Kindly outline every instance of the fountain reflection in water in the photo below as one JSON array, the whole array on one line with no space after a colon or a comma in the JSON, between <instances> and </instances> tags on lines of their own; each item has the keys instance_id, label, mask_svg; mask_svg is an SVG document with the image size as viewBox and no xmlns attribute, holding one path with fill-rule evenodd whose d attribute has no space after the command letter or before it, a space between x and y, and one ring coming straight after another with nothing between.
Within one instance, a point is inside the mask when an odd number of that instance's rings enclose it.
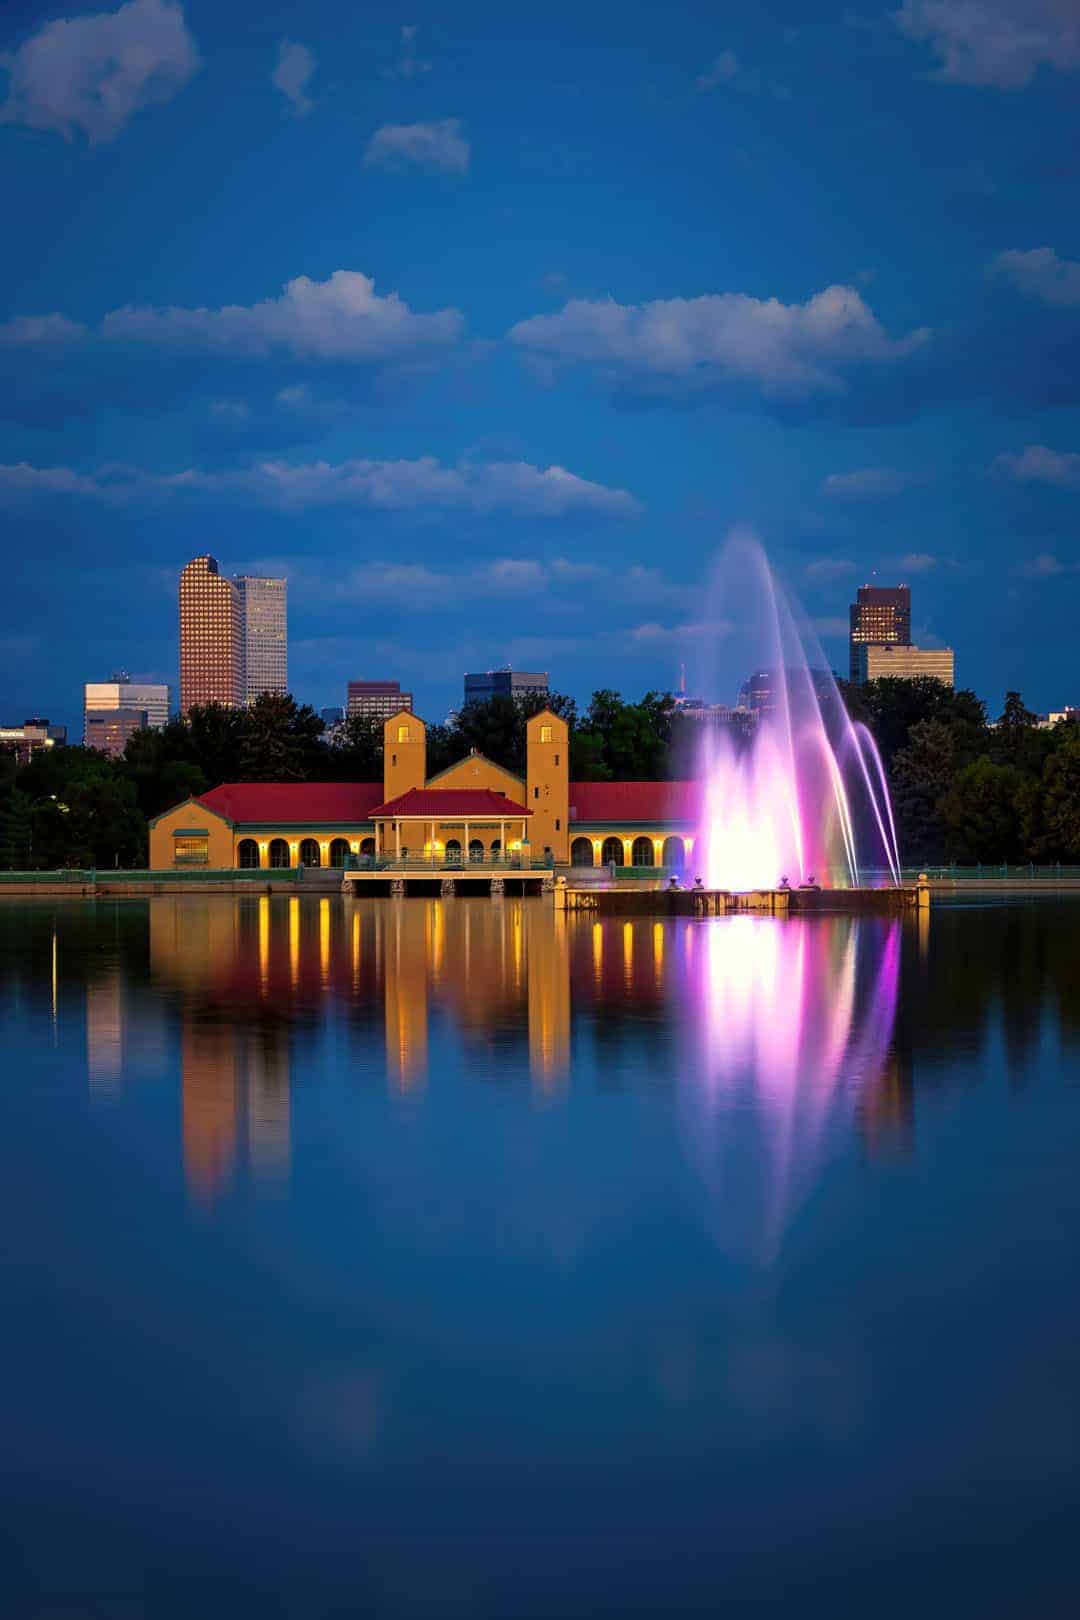
<instances>
[{"instance_id":1,"label":"fountain reflection in water","mask_svg":"<svg viewBox=\"0 0 1080 1620\"><path fill-rule=\"evenodd\" d=\"M772 573L761 546L750 537L735 536L724 549L714 577L713 596L718 618L749 636L769 674L769 698L750 737L707 728L696 765L703 785L703 813L698 835L701 871L708 888L738 890L775 887L785 876L793 885L816 879L830 887L859 886L872 871L900 883L896 835L883 768L876 746L865 726L851 721L812 630L797 623L794 610Z\"/></svg>"},{"instance_id":2,"label":"fountain reflection in water","mask_svg":"<svg viewBox=\"0 0 1080 1620\"><path fill-rule=\"evenodd\" d=\"M684 966L695 1017L690 1020L683 1116L685 1148L709 1187L712 1207L723 1216L722 1246L762 1263L774 1260L793 1210L811 1194L830 1146L848 1140L851 1120L858 1115L867 1136L893 1134L904 1118L879 1119L883 1111L905 1112L904 1086L896 1074L893 1038L900 965L901 923L839 917L781 920L743 915L708 921L694 928Z\"/></svg>"}]
</instances>

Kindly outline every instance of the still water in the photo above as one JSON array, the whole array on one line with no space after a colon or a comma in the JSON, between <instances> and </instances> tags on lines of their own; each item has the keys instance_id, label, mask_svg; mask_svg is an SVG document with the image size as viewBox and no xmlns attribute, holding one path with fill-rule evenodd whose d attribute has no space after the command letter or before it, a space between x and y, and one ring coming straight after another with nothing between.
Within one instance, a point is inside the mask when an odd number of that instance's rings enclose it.
<instances>
[{"instance_id":1,"label":"still water","mask_svg":"<svg viewBox=\"0 0 1080 1620\"><path fill-rule=\"evenodd\" d=\"M0 1611L7 1620L179 1620L193 1617L802 1615L1056 1618L1079 1612L1080 1274L1080 900L941 905L922 923L837 918L602 921L555 915L544 901L187 898L0 904L3 1078L0 1082Z\"/></svg>"}]
</instances>

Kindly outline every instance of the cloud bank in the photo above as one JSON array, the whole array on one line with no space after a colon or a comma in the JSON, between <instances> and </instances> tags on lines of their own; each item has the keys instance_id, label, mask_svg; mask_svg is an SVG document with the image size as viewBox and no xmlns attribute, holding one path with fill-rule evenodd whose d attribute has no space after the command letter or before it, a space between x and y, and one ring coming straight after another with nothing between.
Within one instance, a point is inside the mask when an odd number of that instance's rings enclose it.
<instances>
[{"instance_id":1,"label":"cloud bank","mask_svg":"<svg viewBox=\"0 0 1080 1620\"><path fill-rule=\"evenodd\" d=\"M993 269L1009 277L1018 288L1048 305L1058 307L1080 307L1080 262L1062 259L1049 246L1028 251L1012 250L1000 253L993 263Z\"/></svg>"},{"instance_id":2,"label":"cloud bank","mask_svg":"<svg viewBox=\"0 0 1080 1620\"><path fill-rule=\"evenodd\" d=\"M182 6L169 0L131 0L116 11L51 21L4 60L9 74L8 98L0 108L0 123L20 124L38 130L55 131L70 141L80 129L93 144L113 139L137 111L152 104L166 102L176 95L197 71L200 61L195 43L186 26Z\"/></svg>"},{"instance_id":3,"label":"cloud bank","mask_svg":"<svg viewBox=\"0 0 1080 1620\"><path fill-rule=\"evenodd\" d=\"M411 165L433 171L454 174L466 174L470 160L470 145L463 135L461 119L450 118L436 122L381 126L371 137L365 152L365 164L375 167L394 167Z\"/></svg>"},{"instance_id":4,"label":"cloud bank","mask_svg":"<svg viewBox=\"0 0 1080 1620\"><path fill-rule=\"evenodd\" d=\"M892 16L899 29L914 40L928 42L941 62L940 77L955 83L1015 90L1025 88L1042 65L1066 72L1080 68L1080 11L1075 0L906 0Z\"/></svg>"},{"instance_id":5,"label":"cloud bank","mask_svg":"<svg viewBox=\"0 0 1080 1620\"><path fill-rule=\"evenodd\" d=\"M337 463L322 461L299 464L268 460L238 471L216 472L188 469L172 474L155 474L129 468L105 468L87 475L66 467L35 467L26 463L0 466L0 492L12 495L76 495L120 502L188 493L244 497L289 510L336 506L433 516L460 514L546 519L634 517L641 508L631 493L586 480L556 465L541 469L524 461L446 466L430 456L411 460L352 459Z\"/></svg>"},{"instance_id":6,"label":"cloud bank","mask_svg":"<svg viewBox=\"0 0 1080 1620\"><path fill-rule=\"evenodd\" d=\"M312 110L313 103L306 93L308 85L315 71L315 59L313 53L301 43L283 39L279 46L278 60L271 77L273 85L286 97L297 117L304 117Z\"/></svg>"},{"instance_id":7,"label":"cloud bank","mask_svg":"<svg viewBox=\"0 0 1080 1620\"><path fill-rule=\"evenodd\" d=\"M558 314L534 316L513 326L508 337L522 350L553 363L583 363L600 369L612 381L664 386L668 391L697 392L726 383L749 384L770 399L800 399L815 394L843 393L848 372L861 366L889 364L901 360L925 343L929 335L925 328L898 339L890 338L856 290L838 285L828 287L800 305L730 293L652 301L635 307L608 301L571 300Z\"/></svg>"}]
</instances>

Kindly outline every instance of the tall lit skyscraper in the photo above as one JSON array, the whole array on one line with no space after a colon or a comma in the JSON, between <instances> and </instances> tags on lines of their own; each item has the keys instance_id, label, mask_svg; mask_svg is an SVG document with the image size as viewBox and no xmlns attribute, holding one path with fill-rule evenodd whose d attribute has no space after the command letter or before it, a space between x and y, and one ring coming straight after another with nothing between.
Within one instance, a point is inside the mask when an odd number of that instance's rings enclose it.
<instances>
[{"instance_id":1,"label":"tall lit skyscraper","mask_svg":"<svg viewBox=\"0 0 1080 1620\"><path fill-rule=\"evenodd\" d=\"M286 579L240 575L235 582L239 598L243 630L244 686L245 702L250 703L265 692L283 695L288 691L287 662L287 632Z\"/></svg>"},{"instance_id":2,"label":"tall lit skyscraper","mask_svg":"<svg viewBox=\"0 0 1080 1620\"><path fill-rule=\"evenodd\" d=\"M190 561L181 572L179 591L180 647L180 709L185 715L192 706L215 703L233 707L242 705L245 699L243 619L237 585L219 574L217 560L205 554Z\"/></svg>"},{"instance_id":3,"label":"tall lit skyscraper","mask_svg":"<svg viewBox=\"0 0 1080 1620\"><path fill-rule=\"evenodd\" d=\"M860 680L860 648L865 645L888 646L911 646L911 596L909 587L901 585L894 587L865 586L858 589L856 602L851 605L849 642L850 662L849 670L852 683Z\"/></svg>"}]
</instances>

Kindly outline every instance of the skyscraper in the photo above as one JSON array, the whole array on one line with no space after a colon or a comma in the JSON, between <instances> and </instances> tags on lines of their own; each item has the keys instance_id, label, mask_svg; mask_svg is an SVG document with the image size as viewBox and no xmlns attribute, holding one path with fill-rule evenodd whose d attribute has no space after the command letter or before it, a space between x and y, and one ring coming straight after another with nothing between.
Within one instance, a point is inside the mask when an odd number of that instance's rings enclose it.
<instances>
[{"instance_id":1,"label":"skyscraper","mask_svg":"<svg viewBox=\"0 0 1080 1620\"><path fill-rule=\"evenodd\" d=\"M348 717L359 716L381 722L402 710L412 711L414 695L410 692L402 692L398 681L383 680L379 681L348 681L346 713Z\"/></svg>"},{"instance_id":2,"label":"skyscraper","mask_svg":"<svg viewBox=\"0 0 1080 1620\"><path fill-rule=\"evenodd\" d=\"M860 681L860 647L869 644L880 646L911 646L911 599L909 587L901 585L893 587L864 586L858 589L856 602L850 606L849 650L850 654L849 674L852 682Z\"/></svg>"},{"instance_id":3,"label":"skyscraper","mask_svg":"<svg viewBox=\"0 0 1080 1620\"><path fill-rule=\"evenodd\" d=\"M243 635L244 699L249 704L265 691L283 696L288 691L286 579L240 575L235 581L240 607Z\"/></svg>"},{"instance_id":4,"label":"skyscraper","mask_svg":"<svg viewBox=\"0 0 1080 1620\"><path fill-rule=\"evenodd\" d=\"M192 559L181 572L179 591L180 649L180 709L185 715L192 706L215 703L233 707L242 705L245 699L243 619L237 585L219 574L217 560L207 554Z\"/></svg>"},{"instance_id":5,"label":"skyscraper","mask_svg":"<svg viewBox=\"0 0 1080 1620\"><path fill-rule=\"evenodd\" d=\"M496 696L512 696L535 691L548 692L549 678L547 672L533 672L515 671L508 667L479 673L467 673L464 678L464 702L486 702Z\"/></svg>"},{"instance_id":6,"label":"skyscraper","mask_svg":"<svg viewBox=\"0 0 1080 1620\"><path fill-rule=\"evenodd\" d=\"M923 677L933 677L951 688L955 685L955 666L954 653L951 648L925 649L913 645L889 646L871 644L861 644L858 650L858 678L860 682L884 678L897 679L913 679Z\"/></svg>"}]
</instances>

